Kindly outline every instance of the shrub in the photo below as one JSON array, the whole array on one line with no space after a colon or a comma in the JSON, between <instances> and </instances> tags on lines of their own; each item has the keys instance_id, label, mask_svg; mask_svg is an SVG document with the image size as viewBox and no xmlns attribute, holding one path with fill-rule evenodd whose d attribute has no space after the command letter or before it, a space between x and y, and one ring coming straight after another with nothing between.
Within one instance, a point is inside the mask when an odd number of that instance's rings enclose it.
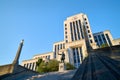
<instances>
[{"instance_id":1,"label":"shrub","mask_svg":"<svg viewBox=\"0 0 120 80\"><path fill-rule=\"evenodd\" d=\"M59 67L59 61L55 60L51 60L48 62L47 63L43 61L39 60L38 59L38 63L40 63L38 66L36 71L40 73L50 72L57 71L58 71ZM75 67L69 63L66 63L66 70L70 70L75 69Z\"/></svg>"},{"instance_id":2,"label":"shrub","mask_svg":"<svg viewBox=\"0 0 120 80\"><path fill-rule=\"evenodd\" d=\"M103 44L100 46L101 48L108 47L108 44L106 43L104 44Z\"/></svg>"},{"instance_id":3,"label":"shrub","mask_svg":"<svg viewBox=\"0 0 120 80\"><path fill-rule=\"evenodd\" d=\"M66 70L71 70L75 69L75 68L72 64L68 63L66 63Z\"/></svg>"}]
</instances>

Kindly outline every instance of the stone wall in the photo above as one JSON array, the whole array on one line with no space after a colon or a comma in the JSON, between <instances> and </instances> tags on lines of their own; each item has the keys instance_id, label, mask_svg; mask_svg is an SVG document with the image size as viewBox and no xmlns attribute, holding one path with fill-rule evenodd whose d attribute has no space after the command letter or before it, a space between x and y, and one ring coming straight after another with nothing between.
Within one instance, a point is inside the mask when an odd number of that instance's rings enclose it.
<instances>
[{"instance_id":1,"label":"stone wall","mask_svg":"<svg viewBox=\"0 0 120 80\"><path fill-rule=\"evenodd\" d=\"M11 64L6 65L0 66L0 76L5 74L12 73L13 69L13 65Z\"/></svg>"},{"instance_id":2,"label":"stone wall","mask_svg":"<svg viewBox=\"0 0 120 80\"><path fill-rule=\"evenodd\" d=\"M35 76L33 75L37 75L40 74L36 72L23 67L24 66L10 64L9 65L5 65L0 67L0 72L1 76L0 74L0 79L5 80L25 80L29 78L30 77Z\"/></svg>"}]
</instances>

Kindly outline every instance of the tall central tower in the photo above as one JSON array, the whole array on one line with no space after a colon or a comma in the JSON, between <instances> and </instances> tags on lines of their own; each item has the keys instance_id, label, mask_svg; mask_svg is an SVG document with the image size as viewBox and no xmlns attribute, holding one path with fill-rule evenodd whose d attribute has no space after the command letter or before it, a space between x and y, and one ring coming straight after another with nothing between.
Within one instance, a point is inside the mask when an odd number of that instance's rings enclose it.
<instances>
[{"instance_id":1,"label":"tall central tower","mask_svg":"<svg viewBox=\"0 0 120 80\"><path fill-rule=\"evenodd\" d=\"M69 43L80 40L85 39L87 48L90 48L89 45L94 49L95 47L96 49L96 45L94 40L93 35L91 30L89 21L86 15L82 13L80 14L79 14L66 18L68 19L64 21L64 39L66 43Z\"/></svg>"}]
</instances>

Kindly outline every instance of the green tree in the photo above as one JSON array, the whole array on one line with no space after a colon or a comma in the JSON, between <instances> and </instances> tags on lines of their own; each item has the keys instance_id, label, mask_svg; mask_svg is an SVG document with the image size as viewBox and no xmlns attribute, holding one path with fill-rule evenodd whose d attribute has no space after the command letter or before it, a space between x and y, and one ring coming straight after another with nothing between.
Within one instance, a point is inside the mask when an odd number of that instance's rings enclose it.
<instances>
[{"instance_id":1,"label":"green tree","mask_svg":"<svg viewBox=\"0 0 120 80\"><path fill-rule=\"evenodd\" d=\"M101 48L108 47L108 44L106 43L104 44L103 44L100 46Z\"/></svg>"},{"instance_id":2,"label":"green tree","mask_svg":"<svg viewBox=\"0 0 120 80\"><path fill-rule=\"evenodd\" d=\"M47 62L42 61L38 67L37 70L37 72L43 73L47 72L58 71L59 63L57 60L50 60L50 61L46 63Z\"/></svg>"},{"instance_id":3,"label":"green tree","mask_svg":"<svg viewBox=\"0 0 120 80\"><path fill-rule=\"evenodd\" d=\"M39 65L41 64L43 60L42 60L40 57L36 63L37 69L38 69ZM37 71L37 70L36 70L36 71Z\"/></svg>"},{"instance_id":4,"label":"green tree","mask_svg":"<svg viewBox=\"0 0 120 80\"><path fill-rule=\"evenodd\" d=\"M59 61L55 60L50 60L48 64L47 65L48 71L51 71L49 72L54 71L58 71L59 65Z\"/></svg>"},{"instance_id":5,"label":"green tree","mask_svg":"<svg viewBox=\"0 0 120 80\"><path fill-rule=\"evenodd\" d=\"M37 72L42 73L48 72L47 66L45 62L43 60L39 66L38 65Z\"/></svg>"},{"instance_id":6,"label":"green tree","mask_svg":"<svg viewBox=\"0 0 120 80\"><path fill-rule=\"evenodd\" d=\"M38 65L38 67L37 67L37 72L39 72L39 73L45 73L45 72L53 72L53 71L58 71L59 68L59 61L56 60L51 60L49 62L45 62L43 61L41 62L41 60L40 61L38 60L38 63L40 63L40 64ZM72 70L72 69L75 69L75 67L69 63L66 63L66 68L67 70ZM41 63L40 62L41 62Z\"/></svg>"}]
</instances>

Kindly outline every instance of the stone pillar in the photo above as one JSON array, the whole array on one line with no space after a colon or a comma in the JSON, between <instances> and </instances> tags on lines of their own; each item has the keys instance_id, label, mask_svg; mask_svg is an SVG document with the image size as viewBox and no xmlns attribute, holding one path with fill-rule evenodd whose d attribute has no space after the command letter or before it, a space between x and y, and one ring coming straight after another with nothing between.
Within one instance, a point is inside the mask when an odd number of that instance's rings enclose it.
<instances>
[{"instance_id":1,"label":"stone pillar","mask_svg":"<svg viewBox=\"0 0 120 80\"><path fill-rule=\"evenodd\" d=\"M33 64L32 62L31 65L30 69L32 70Z\"/></svg>"},{"instance_id":2,"label":"stone pillar","mask_svg":"<svg viewBox=\"0 0 120 80\"><path fill-rule=\"evenodd\" d=\"M18 65L19 63L19 59L21 51L23 46L24 40L22 40L18 48L15 58L13 62L13 64Z\"/></svg>"},{"instance_id":3,"label":"stone pillar","mask_svg":"<svg viewBox=\"0 0 120 80\"><path fill-rule=\"evenodd\" d=\"M33 70L36 71L36 63L35 61Z\"/></svg>"},{"instance_id":4,"label":"stone pillar","mask_svg":"<svg viewBox=\"0 0 120 80\"><path fill-rule=\"evenodd\" d=\"M66 66L65 63L59 63L59 72L64 72L66 70Z\"/></svg>"}]
</instances>

